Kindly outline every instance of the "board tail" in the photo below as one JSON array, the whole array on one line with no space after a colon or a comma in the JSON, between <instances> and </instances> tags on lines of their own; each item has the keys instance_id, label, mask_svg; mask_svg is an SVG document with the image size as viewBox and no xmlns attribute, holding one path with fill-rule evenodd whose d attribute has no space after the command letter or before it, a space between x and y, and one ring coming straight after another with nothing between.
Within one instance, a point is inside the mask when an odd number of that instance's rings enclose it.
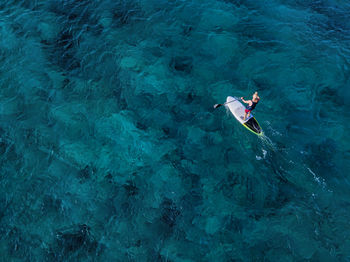
<instances>
[{"instance_id":1,"label":"board tail","mask_svg":"<svg viewBox=\"0 0 350 262\"><path fill-rule=\"evenodd\" d=\"M251 118L247 120L244 124L245 127L254 133L260 136L264 133L263 132L259 124L255 118L253 117L251 117Z\"/></svg>"}]
</instances>

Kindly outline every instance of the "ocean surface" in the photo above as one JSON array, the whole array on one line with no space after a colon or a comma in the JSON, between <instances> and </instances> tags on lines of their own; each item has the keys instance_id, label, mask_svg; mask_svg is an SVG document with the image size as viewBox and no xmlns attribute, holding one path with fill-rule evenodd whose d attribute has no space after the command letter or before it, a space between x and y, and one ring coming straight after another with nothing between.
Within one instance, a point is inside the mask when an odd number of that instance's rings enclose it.
<instances>
[{"instance_id":1,"label":"ocean surface","mask_svg":"<svg viewBox=\"0 0 350 262\"><path fill-rule=\"evenodd\" d=\"M274 0L268 1L244 0L99 0L10 0L0 2L0 261L166 261L180 262L203 261L350 261L350 2L345 0ZM228 95L249 98L257 90L262 100L253 112L265 133L262 139L248 131L223 107L214 110L213 104L225 102Z\"/></svg>"}]
</instances>

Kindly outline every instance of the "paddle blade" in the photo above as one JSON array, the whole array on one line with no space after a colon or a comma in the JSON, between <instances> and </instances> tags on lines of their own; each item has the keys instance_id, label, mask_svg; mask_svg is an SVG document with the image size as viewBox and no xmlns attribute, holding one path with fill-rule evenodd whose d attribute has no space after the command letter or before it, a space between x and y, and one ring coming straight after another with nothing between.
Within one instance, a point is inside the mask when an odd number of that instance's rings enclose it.
<instances>
[{"instance_id":1,"label":"paddle blade","mask_svg":"<svg viewBox=\"0 0 350 262\"><path fill-rule=\"evenodd\" d=\"M223 105L221 104L215 104L214 107L215 110L217 108Z\"/></svg>"}]
</instances>

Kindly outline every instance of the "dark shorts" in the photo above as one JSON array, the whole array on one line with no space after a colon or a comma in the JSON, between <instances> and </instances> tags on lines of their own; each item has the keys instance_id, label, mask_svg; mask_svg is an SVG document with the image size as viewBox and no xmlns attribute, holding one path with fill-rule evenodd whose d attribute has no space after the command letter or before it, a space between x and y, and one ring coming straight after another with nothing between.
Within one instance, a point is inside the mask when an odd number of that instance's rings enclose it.
<instances>
[{"instance_id":1,"label":"dark shorts","mask_svg":"<svg viewBox=\"0 0 350 262\"><path fill-rule=\"evenodd\" d=\"M252 111L248 109L245 109L245 113L248 113Z\"/></svg>"}]
</instances>

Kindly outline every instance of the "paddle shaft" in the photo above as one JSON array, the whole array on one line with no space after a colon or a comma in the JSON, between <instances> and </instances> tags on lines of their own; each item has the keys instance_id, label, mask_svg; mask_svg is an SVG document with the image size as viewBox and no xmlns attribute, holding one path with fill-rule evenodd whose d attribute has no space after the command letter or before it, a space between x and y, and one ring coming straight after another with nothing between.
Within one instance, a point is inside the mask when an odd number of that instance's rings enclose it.
<instances>
[{"instance_id":1,"label":"paddle shaft","mask_svg":"<svg viewBox=\"0 0 350 262\"><path fill-rule=\"evenodd\" d=\"M236 99L228 102L226 102L222 104L216 104L214 105L214 109L215 109L219 107L223 106L227 104L235 101L238 100L238 97L232 97Z\"/></svg>"}]
</instances>

